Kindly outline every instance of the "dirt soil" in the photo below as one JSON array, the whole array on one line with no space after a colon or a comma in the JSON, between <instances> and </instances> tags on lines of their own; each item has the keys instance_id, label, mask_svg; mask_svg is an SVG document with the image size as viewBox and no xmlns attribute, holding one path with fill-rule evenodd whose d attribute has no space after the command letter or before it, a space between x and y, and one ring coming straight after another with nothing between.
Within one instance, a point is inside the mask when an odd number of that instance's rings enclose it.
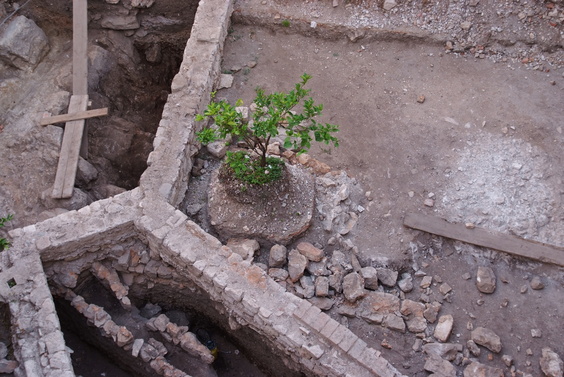
<instances>
[{"instance_id":1,"label":"dirt soil","mask_svg":"<svg viewBox=\"0 0 564 377\"><path fill-rule=\"evenodd\" d=\"M509 257L504 254L416 232L403 226L403 218L409 211L439 216L455 222L471 222L480 226L564 247L563 178L564 75L556 53L542 70L510 56L516 51L502 48L498 58L485 59L468 51L457 53L435 43L409 40L360 40L355 43L346 37L330 40L294 33L292 21L284 28L280 20L289 19L274 12L250 25L233 24L224 53L223 72L235 74L233 88L218 91L217 97L234 103L240 97L248 106L254 97L254 90L258 85L268 91L289 90L304 72L314 75L309 85L314 100L324 104L324 121L341 125L339 148L314 147L311 152L314 157L356 178L366 192L365 209L349 237L359 249L363 265L391 265L407 272L422 271L436 279L430 290L438 297L437 287L444 281L453 288L453 295L444 304L441 314L453 314L455 325L450 341L465 344L470 336L469 328L481 326L493 329L502 338L503 350L492 357L483 351L479 359L482 363L504 369L507 375L542 375L538 363L541 347L549 347L563 355L561 325L558 313L564 312L564 269ZM397 333L353 319L349 321L350 328L379 350L406 375L424 377L422 353L412 350L416 337ZM498 278L498 287L494 294L484 296L475 287L477 266L492 266ZM307 19L306 12L286 1L282 8L299 20ZM546 286L542 291L533 291L528 285L533 275L541 276ZM418 301L425 290L418 288L422 277L415 277L414 282L416 289L406 297ZM326 2L308 2L322 14L334 12ZM501 360L502 353L515 359L512 371ZM541 329L541 338L532 338L531 329ZM258 2L246 1L240 7L250 6L261 7ZM468 281L461 276L466 272L473 276ZM433 206L423 204L430 198Z\"/></svg>"}]
</instances>

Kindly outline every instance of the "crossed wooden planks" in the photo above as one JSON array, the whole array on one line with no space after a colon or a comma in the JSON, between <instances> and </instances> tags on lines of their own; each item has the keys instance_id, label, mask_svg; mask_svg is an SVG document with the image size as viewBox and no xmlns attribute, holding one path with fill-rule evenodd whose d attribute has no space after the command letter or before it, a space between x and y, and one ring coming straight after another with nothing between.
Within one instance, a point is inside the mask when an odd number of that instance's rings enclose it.
<instances>
[{"instance_id":1,"label":"crossed wooden planks","mask_svg":"<svg viewBox=\"0 0 564 377\"><path fill-rule=\"evenodd\" d=\"M52 193L52 198L68 198L72 197L75 180L78 161L85 121L84 119L68 121L65 125L65 130L63 138L55 180ZM69 113L82 111L86 110L88 103L88 95L73 95L70 100L69 107Z\"/></svg>"},{"instance_id":2,"label":"crossed wooden planks","mask_svg":"<svg viewBox=\"0 0 564 377\"><path fill-rule=\"evenodd\" d=\"M404 219L404 225L416 229L469 243L488 248L503 251L511 254L561 266L564 266L564 248L542 243L495 231L477 227L473 228L468 228L463 224L452 224L443 219L438 217L412 213L408 213Z\"/></svg>"}]
</instances>

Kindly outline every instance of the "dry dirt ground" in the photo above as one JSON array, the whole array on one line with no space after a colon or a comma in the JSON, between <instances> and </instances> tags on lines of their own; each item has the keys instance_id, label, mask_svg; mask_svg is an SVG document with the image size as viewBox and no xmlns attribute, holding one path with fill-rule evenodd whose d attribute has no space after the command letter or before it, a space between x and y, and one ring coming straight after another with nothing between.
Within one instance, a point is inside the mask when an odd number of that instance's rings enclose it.
<instances>
[{"instance_id":1,"label":"dry dirt ground","mask_svg":"<svg viewBox=\"0 0 564 377\"><path fill-rule=\"evenodd\" d=\"M250 105L257 85L268 91L289 90L304 72L314 75L309 85L313 98L324 105L324 121L340 125L340 148L314 147L313 156L337 169L342 169L359 181L366 192L365 210L350 237L359 249L363 264L400 266L405 271L421 270L436 278L432 289L435 294L442 280L454 289L450 304L445 302L441 314L453 314L455 325L451 341L466 344L472 327L484 326L495 330L502 339L504 349L490 361L484 351L478 359L488 365L503 368L508 376L513 372L501 362L501 354L512 355L517 372L541 376L538 361L541 348L548 346L563 355L564 272L562 268L512 258L500 253L420 233L403 227L403 217L410 211L443 217L454 222L471 222L481 226L564 247L563 170L564 81L561 65L550 65L550 72L531 69L519 59L482 59L471 54L447 53L443 45L397 40L360 40L353 44L346 36L332 41L293 33L291 20L287 27L279 25L287 17L273 15L269 27L234 25L228 38L222 67L225 73L233 72L235 79L232 88L218 91L218 97L234 102L239 98ZM416 337L390 332L351 319L349 326L370 344L379 349L407 376L424 376L422 355L412 350ZM475 288L475 274L478 266L491 266L498 276L498 288L493 295L483 295ZM545 290L520 292L535 274L546 282ZM421 277L415 279L416 289L407 297L418 301L423 290L417 288ZM531 329L542 329L541 338L532 338ZM425 199L433 199L434 207L424 206ZM380 346L384 337L392 349ZM461 276L466 272L473 276L468 281ZM424 95L424 103L417 102Z\"/></svg>"}]
</instances>

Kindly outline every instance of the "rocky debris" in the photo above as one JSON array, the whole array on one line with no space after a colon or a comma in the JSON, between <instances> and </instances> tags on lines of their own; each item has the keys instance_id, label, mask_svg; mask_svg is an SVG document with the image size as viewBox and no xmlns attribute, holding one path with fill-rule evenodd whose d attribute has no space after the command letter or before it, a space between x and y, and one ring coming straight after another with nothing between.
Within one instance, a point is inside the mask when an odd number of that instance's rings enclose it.
<instances>
[{"instance_id":1,"label":"rocky debris","mask_svg":"<svg viewBox=\"0 0 564 377\"><path fill-rule=\"evenodd\" d=\"M483 293L494 293L496 286L496 277L494 271L489 267L479 266L478 269L476 279L476 284L479 291Z\"/></svg>"},{"instance_id":2,"label":"rocky debris","mask_svg":"<svg viewBox=\"0 0 564 377\"><path fill-rule=\"evenodd\" d=\"M153 304L149 302L141 308L139 314L143 317L149 319L156 316L162 312L162 308L157 304Z\"/></svg>"},{"instance_id":3,"label":"rocky debris","mask_svg":"<svg viewBox=\"0 0 564 377\"><path fill-rule=\"evenodd\" d=\"M116 30L135 30L140 28L140 24L136 12L132 12L134 13L121 15L122 14L107 14L101 19L100 24L103 28L107 29Z\"/></svg>"},{"instance_id":4,"label":"rocky debris","mask_svg":"<svg viewBox=\"0 0 564 377\"><path fill-rule=\"evenodd\" d=\"M504 377L503 370L497 368L493 368L482 364L477 362L472 362L464 369L463 376L466 377Z\"/></svg>"},{"instance_id":5,"label":"rocky debris","mask_svg":"<svg viewBox=\"0 0 564 377\"><path fill-rule=\"evenodd\" d=\"M213 156L218 159L223 159L225 156L227 152L228 148L226 141L222 140L218 140L208 144L206 147L208 152Z\"/></svg>"},{"instance_id":6,"label":"rocky debris","mask_svg":"<svg viewBox=\"0 0 564 377\"><path fill-rule=\"evenodd\" d=\"M307 299L313 298L315 294L315 285L313 280L312 277L308 276L303 276L299 279L300 284L299 286L295 286L296 292L299 297Z\"/></svg>"},{"instance_id":7,"label":"rocky debris","mask_svg":"<svg viewBox=\"0 0 564 377\"><path fill-rule=\"evenodd\" d=\"M414 301L407 299L406 299L401 302L401 307L400 311L402 315L406 316L423 317L423 313L425 309L425 305L422 303Z\"/></svg>"},{"instance_id":8,"label":"rocky debris","mask_svg":"<svg viewBox=\"0 0 564 377\"><path fill-rule=\"evenodd\" d=\"M6 63L19 69L30 71L34 69L48 52L50 48L48 39L43 30L36 25L34 21L23 16L16 16L0 34L0 59Z\"/></svg>"},{"instance_id":9,"label":"rocky debris","mask_svg":"<svg viewBox=\"0 0 564 377\"><path fill-rule=\"evenodd\" d=\"M257 251L260 250L260 245L257 241L252 239L238 238L233 238L228 240L226 246L230 248L233 252L238 254L245 259L252 259Z\"/></svg>"},{"instance_id":10,"label":"rocky debris","mask_svg":"<svg viewBox=\"0 0 564 377\"><path fill-rule=\"evenodd\" d=\"M387 11L389 11L397 6L397 2L394 0L385 0L383 4L383 9Z\"/></svg>"},{"instance_id":11,"label":"rocky debris","mask_svg":"<svg viewBox=\"0 0 564 377\"><path fill-rule=\"evenodd\" d=\"M434 337L441 342L446 342L450 335L454 322L452 315L442 315L439 319L434 332Z\"/></svg>"},{"instance_id":12,"label":"rocky debris","mask_svg":"<svg viewBox=\"0 0 564 377\"><path fill-rule=\"evenodd\" d=\"M374 267L368 266L360 269L360 273L364 281L365 288L372 290L377 290L378 288L378 273L377 271Z\"/></svg>"},{"instance_id":13,"label":"rocky debris","mask_svg":"<svg viewBox=\"0 0 564 377\"><path fill-rule=\"evenodd\" d=\"M402 275L401 280L398 281L398 286L402 292L407 293L411 292L413 289L413 279L410 273L405 273L403 274Z\"/></svg>"},{"instance_id":14,"label":"rocky debris","mask_svg":"<svg viewBox=\"0 0 564 377\"><path fill-rule=\"evenodd\" d=\"M316 247L310 243L308 242L300 242L297 246L297 250L309 260L314 262L318 262L321 261L324 256L324 251Z\"/></svg>"},{"instance_id":15,"label":"rocky debris","mask_svg":"<svg viewBox=\"0 0 564 377\"><path fill-rule=\"evenodd\" d=\"M377 271L378 276L378 280L384 285L390 287L391 287L395 286L398 277L398 273L397 271L385 268L378 268Z\"/></svg>"},{"instance_id":16,"label":"rocky debris","mask_svg":"<svg viewBox=\"0 0 564 377\"><path fill-rule=\"evenodd\" d=\"M155 0L131 0L131 6L135 8L150 8L155 2Z\"/></svg>"},{"instance_id":17,"label":"rocky debris","mask_svg":"<svg viewBox=\"0 0 564 377\"><path fill-rule=\"evenodd\" d=\"M542 349L542 355L539 362L541 367L542 372L548 377L562 377L564 374L564 363L558 354L549 348L546 347Z\"/></svg>"},{"instance_id":18,"label":"rocky debris","mask_svg":"<svg viewBox=\"0 0 564 377\"><path fill-rule=\"evenodd\" d=\"M510 368L512 366L514 359L509 355L503 355L502 358L502 360L507 367Z\"/></svg>"},{"instance_id":19,"label":"rocky debris","mask_svg":"<svg viewBox=\"0 0 564 377\"><path fill-rule=\"evenodd\" d=\"M424 365L424 369L434 374L431 376L450 377L456 377L456 370L454 366L448 361L443 359L435 354L432 354L428 356Z\"/></svg>"},{"instance_id":20,"label":"rocky debris","mask_svg":"<svg viewBox=\"0 0 564 377\"><path fill-rule=\"evenodd\" d=\"M15 369L19 366L18 362L14 360L9 360L4 359L0 360L0 374L9 374L13 373Z\"/></svg>"},{"instance_id":21,"label":"rocky debris","mask_svg":"<svg viewBox=\"0 0 564 377\"><path fill-rule=\"evenodd\" d=\"M423 352L430 356L431 355L435 355L446 360L450 361L454 361L459 353L463 351L463 347L461 344L447 343L429 343L422 346Z\"/></svg>"},{"instance_id":22,"label":"rocky debris","mask_svg":"<svg viewBox=\"0 0 564 377\"><path fill-rule=\"evenodd\" d=\"M79 157L77 168L76 179L76 185L80 187L87 188L91 183L97 179L98 175L98 170L89 162L83 158Z\"/></svg>"},{"instance_id":23,"label":"rocky debris","mask_svg":"<svg viewBox=\"0 0 564 377\"><path fill-rule=\"evenodd\" d=\"M481 353L481 349L478 346L472 339L468 340L466 344L467 348L472 355L478 358Z\"/></svg>"},{"instance_id":24,"label":"rocky debris","mask_svg":"<svg viewBox=\"0 0 564 377\"><path fill-rule=\"evenodd\" d=\"M320 276L315 279L315 296L320 297L325 297L329 295L329 279L324 276Z\"/></svg>"},{"instance_id":25,"label":"rocky debris","mask_svg":"<svg viewBox=\"0 0 564 377\"><path fill-rule=\"evenodd\" d=\"M530 285L533 290L541 290L545 287L544 284L539 276L534 276L531 280Z\"/></svg>"},{"instance_id":26,"label":"rocky debris","mask_svg":"<svg viewBox=\"0 0 564 377\"><path fill-rule=\"evenodd\" d=\"M219 79L219 83L217 89L223 89L230 88L233 84L234 77L230 74L221 74Z\"/></svg>"},{"instance_id":27,"label":"rocky debris","mask_svg":"<svg viewBox=\"0 0 564 377\"><path fill-rule=\"evenodd\" d=\"M497 353L501 352L502 346L500 337L493 332L493 331L486 328L480 327L476 327L471 333L471 339L477 344L485 347L491 351Z\"/></svg>"},{"instance_id":28,"label":"rocky debris","mask_svg":"<svg viewBox=\"0 0 564 377\"><path fill-rule=\"evenodd\" d=\"M270 268L268 271L269 276L278 282L282 282L286 280L289 276L289 272L285 269L279 268Z\"/></svg>"},{"instance_id":29,"label":"rocky debris","mask_svg":"<svg viewBox=\"0 0 564 377\"><path fill-rule=\"evenodd\" d=\"M442 306L439 302L435 301L434 302L426 304L426 308L423 314L425 318L425 319L431 323L433 323L437 320L438 314Z\"/></svg>"},{"instance_id":30,"label":"rocky debris","mask_svg":"<svg viewBox=\"0 0 564 377\"><path fill-rule=\"evenodd\" d=\"M282 245L273 245L270 250L268 263L269 267L273 268L282 267L286 264L288 256L287 248Z\"/></svg>"},{"instance_id":31,"label":"rocky debris","mask_svg":"<svg viewBox=\"0 0 564 377\"><path fill-rule=\"evenodd\" d=\"M307 265L307 258L296 250L294 249L289 252L288 257L288 269L289 277L292 282L296 282L302 277L304 272Z\"/></svg>"},{"instance_id":32,"label":"rocky debris","mask_svg":"<svg viewBox=\"0 0 564 377\"><path fill-rule=\"evenodd\" d=\"M431 276L424 276L420 284L420 288L425 289L429 288L431 286L433 279L433 277Z\"/></svg>"},{"instance_id":33,"label":"rocky debris","mask_svg":"<svg viewBox=\"0 0 564 377\"><path fill-rule=\"evenodd\" d=\"M322 222L324 231L345 235L348 234L356 224L358 217L358 207L363 196L360 187L355 179L348 177L345 172L332 172L316 178L316 191L317 193L316 208Z\"/></svg>"},{"instance_id":34,"label":"rocky debris","mask_svg":"<svg viewBox=\"0 0 564 377\"><path fill-rule=\"evenodd\" d=\"M364 288L364 280L360 274L355 272L348 274L344 277L342 285L343 285L343 293L346 300L350 302L354 302L361 298L365 296L367 292Z\"/></svg>"}]
</instances>

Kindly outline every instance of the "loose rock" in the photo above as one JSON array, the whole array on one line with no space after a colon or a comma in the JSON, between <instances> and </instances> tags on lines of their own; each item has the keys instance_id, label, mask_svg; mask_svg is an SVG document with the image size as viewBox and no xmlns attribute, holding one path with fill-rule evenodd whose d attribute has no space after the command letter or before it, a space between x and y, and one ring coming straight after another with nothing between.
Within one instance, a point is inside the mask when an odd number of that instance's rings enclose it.
<instances>
[{"instance_id":1,"label":"loose rock","mask_svg":"<svg viewBox=\"0 0 564 377\"><path fill-rule=\"evenodd\" d=\"M462 352L463 348L461 344L447 343L430 343L423 345L422 350L428 355L435 355L450 361L454 361L458 352Z\"/></svg>"},{"instance_id":2,"label":"loose rock","mask_svg":"<svg viewBox=\"0 0 564 377\"><path fill-rule=\"evenodd\" d=\"M453 319L452 315L442 315L439 319L434 332L434 337L441 342L446 342L452 330L453 324Z\"/></svg>"},{"instance_id":3,"label":"loose rock","mask_svg":"<svg viewBox=\"0 0 564 377\"><path fill-rule=\"evenodd\" d=\"M229 239L226 245L235 253L239 254L244 259L250 259L254 257L255 252L260 249L260 244L255 240L251 239L233 238L234 239Z\"/></svg>"},{"instance_id":4,"label":"loose rock","mask_svg":"<svg viewBox=\"0 0 564 377\"><path fill-rule=\"evenodd\" d=\"M496 277L493 270L488 267L480 266L477 271L476 284L479 291L483 293L494 293L496 286Z\"/></svg>"},{"instance_id":5,"label":"loose rock","mask_svg":"<svg viewBox=\"0 0 564 377\"><path fill-rule=\"evenodd\" d=\"M295 282L299 280L303 274L307 265L307 258L301 254L296 250L291 250L288 256L288 271L291 282Z\"/></svg>"},{"instance_id":6,"label":"loose rock","mask_svg":"<svg viewBox=\"0 0 564 377\"><path fill-rule=\"evenodd\" d=\"M364 280L365 284L365 288L372 290L377 290L378 288L378 276L377 271L374 267L368 266L361 269L360 272L361 275Z\"/></svg>"},{"instance_id":7,"label":"loose rock","mask_svg":"<svg viewBox=\"0 0 564 377\"><path fill-rule=\"evenodd\" d=\"M486 366L477 362L473 362L465 368L463 376L466 377L504 377L503 370Z\"/></svg>"},{"instance_id":8,"label":"loose rock","mask_svg":"<svg viewBox=\"0 0 564 377\"><path fill-rule=\"evenodd\" d=\"M430 354L425 363L424 368L427 371L434 373L433 375L444 377L456 377L456 370L454 366L449 362L445 360L434 354Z\"/></svg>"},{"instance_id":9,"label":"loose rock","mask_svg":"<svg viewBox=\"0 0 564 377\"><path fill-rule=\"evenodd\" d=\"M346 300L350 302L354 302L363 297L366 296L367 293L364 288L364 281L361 275L355 272L354 272L345 276L343 280L343 293Z\"/></svg>"},{"instance_id":10,"label":"loose rock","mask_svg":"<svg viewBox=\"0 0 564 377\"><path fill-rule=\"evenodd\" d=\"M549 348L546 347L542 349L542 355L540 359L540 365L543 372L547 377L563 377L564 364L560 356Z\"/></svg>"},{"instance_id":11,"label":"loose rock","mask_svg":"<svg viewBox=\"0 0 564 377\"><path fill-rule=\"evenodd\" d=\"M287 259L287 249L285 246L281 245L275 245L271 247L269 257L269 266L273 268L285 266Z\"/></svg>"},{"instance_id":12,"label":"loose rock","mask_svg":"<svg viewBox=\"0 0 564 377\"><path fill-rule=\"evenodd\" d=\"M402 279L398 281L398 285L401 291L405 292L406 293L411 292L413 289L413 281L412 277L409 273L405 273L402 275Z\"/></svg>"},{"instance_id":13,"label":"loose rock","mask_svg":"<svg viewBox=\"0 0 564 377\"><path fill-rule=\"evenodd\" d=\"M534 290L541 290L545 287L540 277L538 276L534 276L531 281L530 284L531 288Z\"/></svg>"},{"instance_id":14,"label":"loose rock","mask_svg":"<svg viewBox=\"0 0 564 377\"><path fill-rule=\"evenodd\" d=\"M324 251L316 247L315 246L308 242L300 242L297 246L297 250L309 260L316 262L317 262L321 261L325 254Z\"/></svg>"},{"instance_id":15,"label":"loose rock","mask_svg":"<svg viewBox=\"0 0 564 377\"><path fill-rule=\"evenodd\" d=\"M384 285L391 287L395 286L398 276L398 272L390 269L384 268L378 268L377 271L378 280Z\"/></svg>"},{"instance_id":16,"label":"loose rock","mask_svg":"<svg viewBox=\"0 0 564 377\"><path fill-rule=\"evenodd\" d=\"M482 327L478 327L471 332L471 338L475 343L485 347L491 351L497 353L501 351L502 346L500 337L496 335L493 331Z\"/></svg>"}]
</instances>

